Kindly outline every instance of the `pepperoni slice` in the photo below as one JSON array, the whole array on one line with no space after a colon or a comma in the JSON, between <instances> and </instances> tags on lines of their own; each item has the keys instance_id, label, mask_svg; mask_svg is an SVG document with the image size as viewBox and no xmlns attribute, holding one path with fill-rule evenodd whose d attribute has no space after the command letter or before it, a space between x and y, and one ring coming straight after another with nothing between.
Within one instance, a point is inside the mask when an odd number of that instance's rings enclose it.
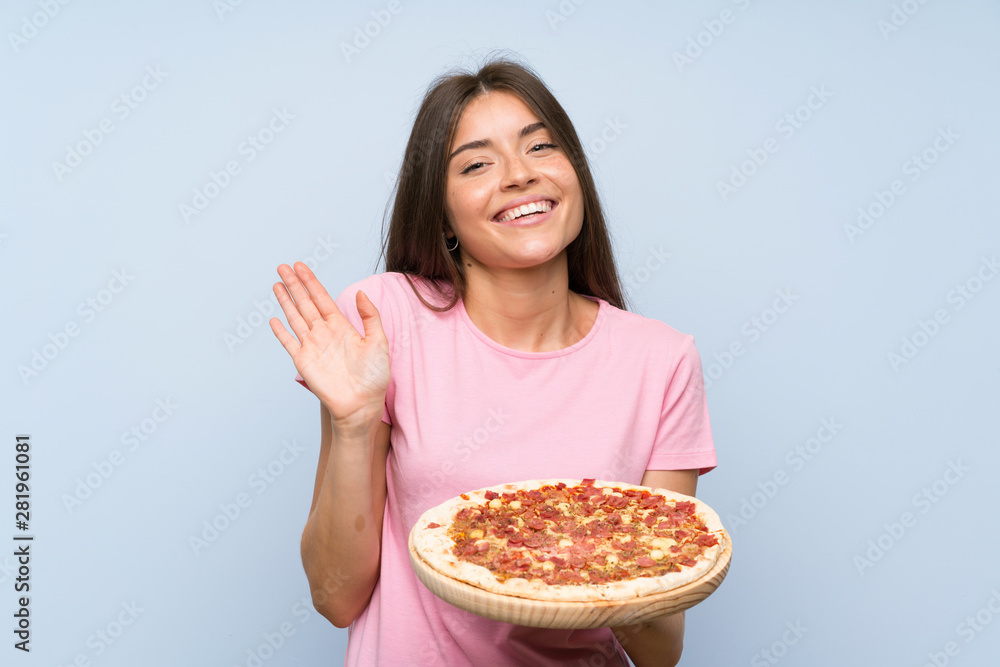
<instances>
[{"instance_id":1,"label":"pepperoni slice","mask_svg":"<svg viewBox=\"0 0 1000 667\"><path fill-rule=\"evenodd\" d=\"M538 513L540 517L547 518L552 518L556 517L561 516L561 512L557 508L553 506L548 504L544 504L539 508Z\"/></svg>"},{"instance_id":2,"label":"pepperoni slice","mask_svg":"<svg viewBox=\"0 0 1000 667\"><path fill-rule=\"evenodd\" d=\"M636 559L636 564L642 567L650 567L655 566L656 562L655 560L648 556L641 556Z\"/></svg>"},{"instance_id":3,"label":"pepperoni slice","mask_svg":"<svg viewBox=\"0 0 1000 667\"><path fill-rule=\"evenodd\" d=\"M716 536L712 534L701 534L694 540L696 544L703 547L714 546L718 544L718 540Z\"/></svg>"},{"instance_id":4,"label":"pepperoni slice","mask_svg":"<svg viewBox=\"0 0 1000 667\"><path fill-rule=\"evenodd\" d=\"M613 533L612 527L602 522L593 522L590 524L590 536L597 538L603 538L610 537Z\"/></svg>"},{"instance_id":5,"label":"pepperoni slice","mask_svg":"<svg viewBox=\"0 0 1000 667\"><path fill-rule=\"evenodd\" d=\"M600 584L608 582L610 580L609 577L602 572L596 570L592 570L587 573L588 578L591 583Z\"/></svg>"},{"instance_id":6,"label":"pepperoni slice","mask_svg":"<svg viewBox=\"0 0 1000 667\"><path fill-rule=\"evenodd\" d=\"M535 517L527 520L526 525L531 528L537 530L544 530L546 527L546 522L540 518Z\"/></svg>"},{"instance_id":7,"label":"pepperoni slice","mask_svg":"<svg viewBox=\"0 0 1000 667\"><path fill-rule=\"evenodd\" d=\"M582 576L582 575L573 570L567 569L559 570L556 576L556 580L565 583L579 583L587 581Z\"/></svg>"},{"instance_id":8,"label":"pepperoni slice","mask_svg":"<svg viewBox=\"0 0 1000 667\"><path fill-rule=\"evenodd\" d=\"M545 542L540 534L535 534L524 538L523 543L526 546L530 548L537 548L541 546Z\"/></svg>"}]
</instances>

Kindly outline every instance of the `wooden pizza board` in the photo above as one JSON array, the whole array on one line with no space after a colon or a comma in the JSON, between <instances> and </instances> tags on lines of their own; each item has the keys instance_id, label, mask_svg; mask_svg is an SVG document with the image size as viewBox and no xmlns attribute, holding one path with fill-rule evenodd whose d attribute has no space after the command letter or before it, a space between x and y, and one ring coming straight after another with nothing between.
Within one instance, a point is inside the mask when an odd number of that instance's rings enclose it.
<instances>
[{"instance_id":1,"label":"wooden pizza board","mask_svg":"<svg viewBox=\"0 0 1000 667\"><path fill-rule=\"evenodd\" d=\"M701 578L674 590L622 601L541 601L494 593L444 575L431 567L414 548L412 530L409 539L409 553L412 566L420 581L437 596L453 605L465 610L494 620L532 627L570 629L585 629L629 625L688 609L704 600L720 586L728 571L732 554L732 544L729 534L724 530L725 546L715 566Z\"/></svg>"}]
</instances>

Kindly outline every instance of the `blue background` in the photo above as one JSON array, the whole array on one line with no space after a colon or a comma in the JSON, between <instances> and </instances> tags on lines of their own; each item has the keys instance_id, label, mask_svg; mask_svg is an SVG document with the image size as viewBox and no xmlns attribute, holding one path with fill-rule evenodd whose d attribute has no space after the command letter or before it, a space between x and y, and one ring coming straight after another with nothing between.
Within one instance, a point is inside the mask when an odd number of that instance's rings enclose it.
<instances>
[{"instance_id":1,"label":"blue background","mask_svg":"<svg viewBox=\"0 0 1000 667\"><path fill-rule=\"evenodd\" d=\"M984 0L955 1L514 2L497 6L452 2L269 2L71 3L15 1L3 7L0 280L3 286L1 501L13 529L13 440L21 432L32 436L32 652L22 655L5 625L2 664L59 665L253 665L340 665L348 636L311 610L297 546L311 496L319 438L316 399L292 381L295 368L266 325L277 264L306 259L332 292L374 271L382 218L416 108L430 80L451 66L475 67L493 48L511 49L534 66L565 106L589 152L634 310L695 335L703 361L720 466L700 480L698 494L721 513L736 542L732 568L721 590L689 613L683 665L988 665L1000 652L1000 574L996 572L997 416L1000 395L997 173L1000 5ZM15 607L13 557L0 555L0 609L9 626ZM265 648L284 623L285 633L276 652ZM260 151L244 142L261 132Z\"/></svg>"}]
</instances>

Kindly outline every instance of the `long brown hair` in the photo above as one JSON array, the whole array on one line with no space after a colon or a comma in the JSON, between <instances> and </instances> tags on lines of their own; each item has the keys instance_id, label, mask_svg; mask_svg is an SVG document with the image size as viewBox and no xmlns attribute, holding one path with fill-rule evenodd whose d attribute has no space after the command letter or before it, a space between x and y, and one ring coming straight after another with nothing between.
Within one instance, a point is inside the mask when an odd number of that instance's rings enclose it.
<instances>
[{"instance_id":1,"label":"long brown hair","mask_svg":"<svg viewBox=\"0 0 1000 667\"><path fill-rule=\"evenodd\" d=\"M583 147L566 112L539 77L527 66L504 57L492 59L476 72L460 71L439 76L430 86L419 109L404 153L388 230L381 253L385 260L385 271L427 278L448 303L440 308L429 304L410 281L418 297L428 307L439 311L448 310L465 295L466 279L459 251L449 252L445 241L447 157L462 113L471 100L493 91L505 91L517 95L545 124L574 167L583 194L584 218L580 234L566 248L570 290L580 294L598 297L619 308L627 309L603 212Z\"/></svg>"}]
</instances>

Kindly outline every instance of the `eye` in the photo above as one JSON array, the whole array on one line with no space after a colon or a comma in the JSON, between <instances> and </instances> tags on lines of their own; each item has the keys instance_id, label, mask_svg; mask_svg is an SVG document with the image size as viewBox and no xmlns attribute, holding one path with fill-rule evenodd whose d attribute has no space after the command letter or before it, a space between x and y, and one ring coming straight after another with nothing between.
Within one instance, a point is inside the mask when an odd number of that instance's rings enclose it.
<instances>
[{"instance_id":1,"label":"eye","mask_svg":"<svg viewBox=\"0 0 1000 667\"><path fill-rule=\"evenodd\" d=\"M486 164L482 162L475 162L465 167L460 173L465 174Z\"/></svg>"},{"instance_id":2,"label":"eye","mask_svg":"<svg viewBox=\"0 0 1000 667\"><path fill-rule=\"evenodd\" d=\"M556 144L548 143L540 143L533 146L532 147L529 152L536 152L539 150L543 150L547 148L557 148Z\"/></svg>"}]
</instances>

